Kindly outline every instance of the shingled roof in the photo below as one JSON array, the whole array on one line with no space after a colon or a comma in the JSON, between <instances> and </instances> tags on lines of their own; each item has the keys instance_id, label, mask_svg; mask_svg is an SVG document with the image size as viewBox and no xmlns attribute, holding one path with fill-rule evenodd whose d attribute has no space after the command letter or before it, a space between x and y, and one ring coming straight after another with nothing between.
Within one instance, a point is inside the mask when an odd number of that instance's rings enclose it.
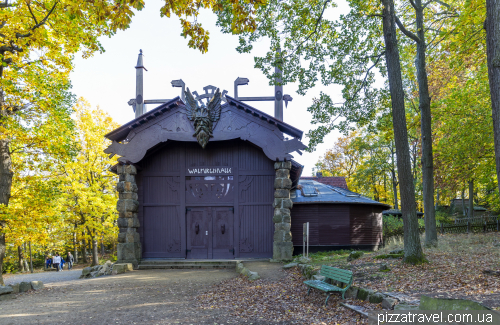
<instances>
[{"instance_id":1,"label":"shingled roof","mask_svg":"<svg viewBox=\"0 0 500 325\"><path fill-rule=\"evenodd\" d=\"M345 177L315 177L317 176L311 177L312 176L306 177L302 176L301 178L300 176L300 180L311 180L316 181L323 184L336 187L341 188L348 190L348 187L346 182Z\"/></svg>"},{"instance_id":2,"label":"shingled roof","mask_svg":"<svg viewBox=\"0 0 500 325\"><path fill-rule=\"evenodd\" d=\"M341 188L323 184L313 180L304 180L302 177L299 182L300 187L290 193L290 197L294 205L297 204L366 204L382 206L384 208L390 208L390 206L384 203L378 202L354 192Z\"/></svg>"}]
</instances>

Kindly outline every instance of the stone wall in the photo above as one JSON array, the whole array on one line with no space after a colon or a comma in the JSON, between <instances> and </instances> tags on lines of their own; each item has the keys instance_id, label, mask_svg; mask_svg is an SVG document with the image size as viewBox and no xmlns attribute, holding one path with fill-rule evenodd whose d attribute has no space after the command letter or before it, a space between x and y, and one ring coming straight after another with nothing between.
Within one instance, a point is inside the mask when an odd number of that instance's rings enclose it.
<instances>
[{"instance_id":1,"label":"stone wall","mask_svg":"<svg viewBox=\"0 0 500 325\"><path fill-rule=\"evenodd\" d=\"M132 165L118 165L117 171L119 175L119 181L117 185L117 190L119 193L119 199L117 203L117 209L119 213L118 224L119 230L117 250L117 255L118 263L132 263L136 268L141 258L142 250L140 240L140 236L136 229L140 227L137 213L139 205L137 192L138 188L135 179L137 172L136 167Z\"/></svg>"},{"instance_id":2,"label":"stone wall","mask_svg":"<svg viewBox=\"0 0 500 325\"><path fill-rule=\"evenodd\" d=\"M276 176L274 186L275 190L274 195L274 201L273 205L274 209L274 214L273 221L275 225L275 229L273 243L273 260L278 261L285 261L292 260L293 248L291 230L291 221L290 210L293 204L290 198L290 191L292 186L292 182L290 178L291 161L287 161L285 162L276 162L274 166L276 172Z\"/></svg>"}]
</instances>

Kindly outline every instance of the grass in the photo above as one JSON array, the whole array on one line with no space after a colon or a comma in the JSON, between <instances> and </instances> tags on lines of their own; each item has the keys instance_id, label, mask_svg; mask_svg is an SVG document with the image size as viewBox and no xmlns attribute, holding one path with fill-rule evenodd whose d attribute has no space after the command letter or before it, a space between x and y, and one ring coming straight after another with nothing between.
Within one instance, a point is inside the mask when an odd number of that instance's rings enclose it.
<instances>
[{"instance_id":1,"label":"grass","mask_svg":"<svg viewBox=\"0 0 500 325\"><path fill-rule=\"evenodd\" d=\"M314 266L323 265L333 265L337 267L345 266L348 264L347 259L352 250L335 250L337 251L332 251L312 253L308 256L311 260L310 264ZM298 255L294 260L298 260L303 255ZM372 252L363 251L365 254L370 253L374 253Z\"/></svg>"},{"instance_id":2,"label":"grass","mask_svg":"<svg viewBox=\"0 0 500 325\"><path fill-rule=\"evenodd\" d=\"M378 255L373 258L377 259L381 259L398 258L402 258L404 255L404 253L400 253L402 254L384 254Z\"/></svg>"}]
</instances>

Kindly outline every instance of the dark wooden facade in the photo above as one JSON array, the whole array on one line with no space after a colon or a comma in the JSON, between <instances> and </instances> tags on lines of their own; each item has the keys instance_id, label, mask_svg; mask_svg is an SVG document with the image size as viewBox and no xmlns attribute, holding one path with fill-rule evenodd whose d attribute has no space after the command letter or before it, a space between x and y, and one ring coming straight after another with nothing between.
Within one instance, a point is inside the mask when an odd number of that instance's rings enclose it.
<instances>
[{"instance_id":1,"label":"dark wooden facade","mask_svg":"<svg viewBox=\"0 0 500 325\"><path fill-rule=\"evenodd\" d=\"M342 204L328 203L319 202L321 203L299 204L295 204L291 212L291 222L292 240L295 248L293 254L298 254L302 253L303 238L303 223L310 222L309 242L310 246L310 252L339 249L377 249L382 243L382 212L386 207L378 205L347 203Z\"/></svg>"},{"instance_id":2,"label":"dark wooden facade","mask_svg":"<svg viewBox=\"0 0 500 325\"><path fill-rule=\"evenodd\" d=\"M144 114L106 135L113 142L104 152L119 156L119 166L133 165L135 170L114 166L114 170L121 175L117 189L121 194L116 208L120 214L119 222L120 229L118 253L120 261L136 263L142 258L191 258L196 259L263 258L274 257L273 244L277 241L284 247L284 238L274 236L273 207L276 174L275 162L290 161L293 157L291 153L303 150L307 147L300 142L302 131L226 95L226 103L221 106L220 119L214 122L211 136L205 149L199 144L189 108L179 98L175 98ZM289 170L292 184L297 184L302 166L294 162ZM277 199L281 203L286 199Z\"/></svg>"},{"instance_id":3,"label":"dark wooden facade","mask_svg":"<svg viewBox=\"0 0 500 325\"><path fill-rule=\"evenodd\" d=\"M144 258L198 258L211 259L257 257L272 257L273 233L274 229L273 222L274 163L257 147L245 141L239 140L209 142L206 149L202 149L198 143L170 141L152 150L137 164L140 168L137 177L139 200L140 235Z\"/></svg>"}]
</instances>

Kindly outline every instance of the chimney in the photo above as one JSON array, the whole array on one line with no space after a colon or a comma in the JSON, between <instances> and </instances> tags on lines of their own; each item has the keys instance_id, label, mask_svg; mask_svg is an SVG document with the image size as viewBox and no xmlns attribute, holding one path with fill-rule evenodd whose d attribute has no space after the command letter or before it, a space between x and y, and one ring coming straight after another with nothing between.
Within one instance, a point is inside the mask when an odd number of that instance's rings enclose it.
<instances>
[{"instance_id":1,"label":"chimney","mask_svg":"<svg viewBox=\"0 0 500 325\"><path fill-rule=\"evenodd\" d=\"M316 176L317 178L321 178L323 176L321 170L320 172L316 172Z\"/></svg>"},{"instance_id":2,"label":"chimney","mask_svg":"<svg viewBox=\"0 0 500 325\"><path fill-rule=\"evenodd\" d=\"M283 91L282 80L281 78L282 72L278 66L278 61L281 65L281 51L279 48L277 51L275 66L275 72L276 76L275 81L275 110L274 117L279 120L283 122Z\"/></svg>"},{"instance_id":3,"label":"chimney","mask_svg":"<svg viewBox=\"0 0 500 325\"><path fill-rule=\"evenodd\" d=\"M135 115L136 118L140 116L145 113L144 110L144 105L143 82L143 70L147 71L145 67L143 65L143 57L142 50L141 48L138 58L136 69L136 84Z\"/></svg>"}]
</instances>

